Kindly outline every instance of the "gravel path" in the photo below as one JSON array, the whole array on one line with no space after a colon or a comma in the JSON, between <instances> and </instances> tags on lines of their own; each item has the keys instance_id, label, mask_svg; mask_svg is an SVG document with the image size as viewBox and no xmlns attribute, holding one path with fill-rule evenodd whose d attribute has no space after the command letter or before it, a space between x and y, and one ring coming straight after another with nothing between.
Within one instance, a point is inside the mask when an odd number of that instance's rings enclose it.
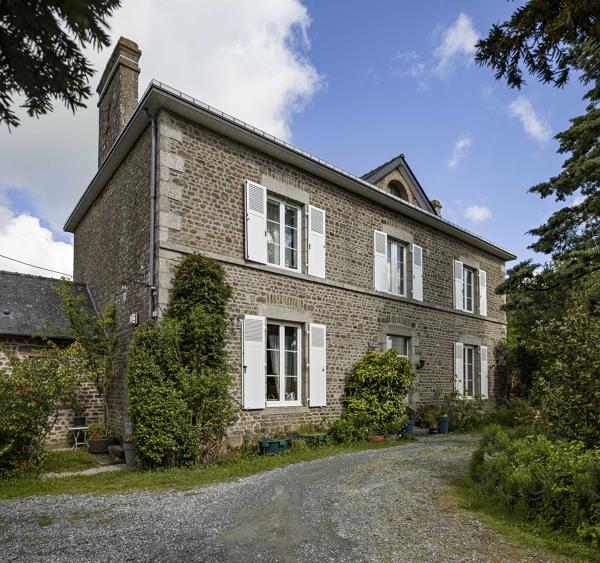
<instances>
[{"instance_id":1,"label":"gravel path","mask_svg":"<svg viewBox=\"0 0 600 563\"><path fill-rule=\"evenodd\" d=\"M453 507L445 494L450 488L450 482L464 470L477 438L464 435L420 439L417 443L383 450L366 451L297 464L228 483L210 486L186 492L136 492L125 495L94 496L90 495L50 496L0 502L0 560L5 561L270 561L553 561L547 553L521 548L487 528L470 513Z\"/></svg>"}]
</instances>

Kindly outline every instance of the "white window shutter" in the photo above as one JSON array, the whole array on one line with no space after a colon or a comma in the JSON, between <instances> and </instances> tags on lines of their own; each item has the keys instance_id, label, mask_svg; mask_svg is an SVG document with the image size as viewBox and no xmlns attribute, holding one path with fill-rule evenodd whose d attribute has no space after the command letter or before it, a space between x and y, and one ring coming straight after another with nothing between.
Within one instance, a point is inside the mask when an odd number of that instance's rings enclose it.
<instances>
[{"instance_id":1,"label":"white window shutter","mask_svg":"<svg viewBox=\"0 0 600 563\"><path fill-rule=\"evenodd\" d=\"M243 356L242 361L242 403L244 409L260 409L265 408L266 379L265 368L266 351L265 342L265 318L260 316L246 315L243 320L242 335Z\"/></svg>"},{"instance_id":2,"label":"white window shutter","mask_svg":"<svg viewBox=\"0 0 600 563\"><path fill-rule=\"evenodd\" d=\"M455 390L460 396L464 396L464 363L463 358L464 350L463 343L457 342L454 345L454 372Z\"/></svg>"},{"instance_id":3,"label":"white window shutter","mask_svg":"<svg viewBox=\"0 0 600 563\"><path fill-rule=\"evenodd\" d=\"M412 297L416 300L423 301L423 256L422 247L414 244L412 246Z\"/></svg>"},{"instance_id":4,"label":"white window shutter","mask_svg":"<svg viewBox=\"0 0 600 563\"><path fill-rule=\"evenodd\" d=\"M374 233L374 245L373 249L374 265L374 288L378 291L388 291L388 282L387 247L387 234L383 232L375 230Z\"/></svg>"},{"instance_id":5,"label":"white window shutter","mask_svg":"<svg viewBox=\"0 0 600 563\"><path fill-rule=\"evenodd\" d=\"M455 260L454 263L454 308L459 310L463 310L464 298L464 267L462 262Z\"/></svg>"},{"instance_id":6,"label":"white window shutter","mask_svg":"<svg viewBox=\"0 0 600 563\"><path fill-rule=\"evenodd\" d=\"M246 259L265 264L267 260L266 221L266 188L247 179L246 184L245 210L246 212Z\"/></svg>"},{"instance_id":7,"label":"white window shutter","mask_svg":"<svg viewBox=\"0 0 600 563\"><path fill-rule=\"evenodd\" d=\"M309 204L308 211L308 274L314 276L325 278L325 260L326 256L325 247L325 211Z\"/></svg>"},{"instance_id":8,"label":"white window shutter","mask_svg":"<svg viewBox=\"0 0 600 563\"><path fill-rule=\"evenodd\" d=\"M483 316L487 316L487 275L485 271L480 269L478 272L479 286L479 314Z\"/></svg>"},{"instance_id":9,"label":"white window shutter","mask_svg":"<svg viewBox=\"0 0 600 563\"><path fill-rule=\"evenodd\" d=\"M309 328L309 407L326 406L326 325L310 323Z\"/></svg>"},{"instance_id":10,"label":"white window shutter","mask_svg":"<svg viewBox=\"0 0 600 563\"><path fill-rule=\"evenodd\" d=\"M488 397L488 346L480 346L480 392L483 397Z\"/></svg>"}]
</instances>

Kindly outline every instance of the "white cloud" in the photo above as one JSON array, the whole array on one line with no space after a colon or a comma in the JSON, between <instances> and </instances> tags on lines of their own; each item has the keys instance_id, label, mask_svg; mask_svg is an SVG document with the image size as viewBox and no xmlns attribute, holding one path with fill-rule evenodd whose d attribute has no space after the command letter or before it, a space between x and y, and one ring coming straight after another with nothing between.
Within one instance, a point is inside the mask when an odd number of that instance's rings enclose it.
<instances>
[{"instance_id":1,"label":"white cloud","mask_svg":"<svg viewBox=\"0 0 600 563\"><path fill-rule=\"evenodd\" d=\"M303 108L324 81L308 59L310 15L300 0L264 0L249 2L234 0L180 0L167 5L161 0L127 0L110 21L113 44L121 34L136 41L143 52L141 60L140 96L151 79L157 79L284 139L290 139L293 116ZM65 220L97 169L97 100L95 95L88 102L88 107L74 116L64 107L58 105L53 113L35 120L20 112L23 124L10 135L4 126L0 127L0 187L18 187L26 191L36 206L31 212L47 221L53 229L60 230ZM98 71L91 83L94 92L102 70L112 50L112 46L100 53L88 52L89 59Z\"/></svg>"},{"instance_id":2,"label":"white cloud","mask_svg":"<svg viewBox=\"0 0 600 563\"><path fill-rule=\"evenodd\" d=\"M0 254L32 264L67 274L72 274L73 248L71 244L55 240L51 231L41 226L39 219L24 213L17 216L0 200ZM61 277L60 274L49 272L28 266L0 257L0 270L4 270L53 277Z\"/></svg>"},{"instance_id":3,"label":"white cloud","mask_svg":"<svg viewBox=\"0 0 600 563\"><path fill-rule=\"evenodd\" d=\"M479 224L484 222L492 218L492 213L490 209L485 206L477 205L471 205L466 208L464 212L464 217L470 221L475 224Z\"/></svg>"},{"instance_id":4,"label":"white cloud","mask_svg":"<svg viewBox=\"0 0 600 563\"><path fill-rule=\"evenodd\" d=\"M453 146L452 153L451 157L445 161L449 168L455 168L465 155L466 151L468 150L471 145L472 141L470 134L466 133L458 137Z\"/></svg>"},{"instance_id":5,"label":"white cloud","mask_svg":"<svg viewBox=\"0 0 600 563\"><path fill-rule=\"evenodd\" d=\"M520 96L508 106L508 114L519 119L525 131L529 137L543 144L548 142L551 139L552 133L550 126L543 118L539 117L529 99L524 96Z\"/></svg>"},{"instance_id":6,"label":"white cloud","mask_svg":"<svg viewBox=\"0 0 600 563\"><path fill-rule=\"evenodd\" d=\"M475 44L479 38L479 34L475 29L472 20L468 15L461 13L455 22L443 33L441 42L435 50L434 55L437 61L435 68L436 72L441 75L447 74L452 68L457 60L463 60L470 64L475 48Z\"/></svg>"}]
</instances>

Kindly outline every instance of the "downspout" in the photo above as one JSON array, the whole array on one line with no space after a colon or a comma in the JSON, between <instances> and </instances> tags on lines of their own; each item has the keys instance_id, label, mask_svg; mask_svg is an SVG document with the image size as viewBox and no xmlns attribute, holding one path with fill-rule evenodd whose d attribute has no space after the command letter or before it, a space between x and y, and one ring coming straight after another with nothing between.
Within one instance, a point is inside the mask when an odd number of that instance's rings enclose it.
<instances>
[{"instance_id":1,"label":"downspout","mask_svg":"<svg viewBox=\"0 0 600 563\"><path fill-rule=\"evenodd\" d=\"M150 220L149 253L149 272L148 287L149 291L148 304L148 317L152 319L155 315L155 304L154 302L156 293L155 280L155 243L156 239L155 235L156 207L156 161L157 129L156 118L150 114L148 110L144 109L151 122L151 154L150 187Z\"/></svg>"}]
</instances>

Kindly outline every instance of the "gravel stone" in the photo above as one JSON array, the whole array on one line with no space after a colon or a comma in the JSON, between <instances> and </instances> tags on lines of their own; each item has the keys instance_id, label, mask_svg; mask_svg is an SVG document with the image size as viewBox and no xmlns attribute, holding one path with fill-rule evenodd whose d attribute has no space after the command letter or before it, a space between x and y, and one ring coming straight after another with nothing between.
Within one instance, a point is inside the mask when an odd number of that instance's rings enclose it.
<instances>
[{"instance_id":1,"label":"gravel stone","mask_svg":"<svg viewBox=\"0 0 600 563\"><path fill-rule=\"evenodd\" d=\"M412 444L380 450L371 450L300 463L227 483L213 485L183 492L157 492L141 491L119 495L94 496L86 494L36 497L0 502L0 560L5 561L311 561L327 562L386 561L557 561L548 553L521 547L486 527L472 514L453 505L448 499L453 480L463 474L478 437L465 435L425 437Z\"/></svg>"}]
</instances>

